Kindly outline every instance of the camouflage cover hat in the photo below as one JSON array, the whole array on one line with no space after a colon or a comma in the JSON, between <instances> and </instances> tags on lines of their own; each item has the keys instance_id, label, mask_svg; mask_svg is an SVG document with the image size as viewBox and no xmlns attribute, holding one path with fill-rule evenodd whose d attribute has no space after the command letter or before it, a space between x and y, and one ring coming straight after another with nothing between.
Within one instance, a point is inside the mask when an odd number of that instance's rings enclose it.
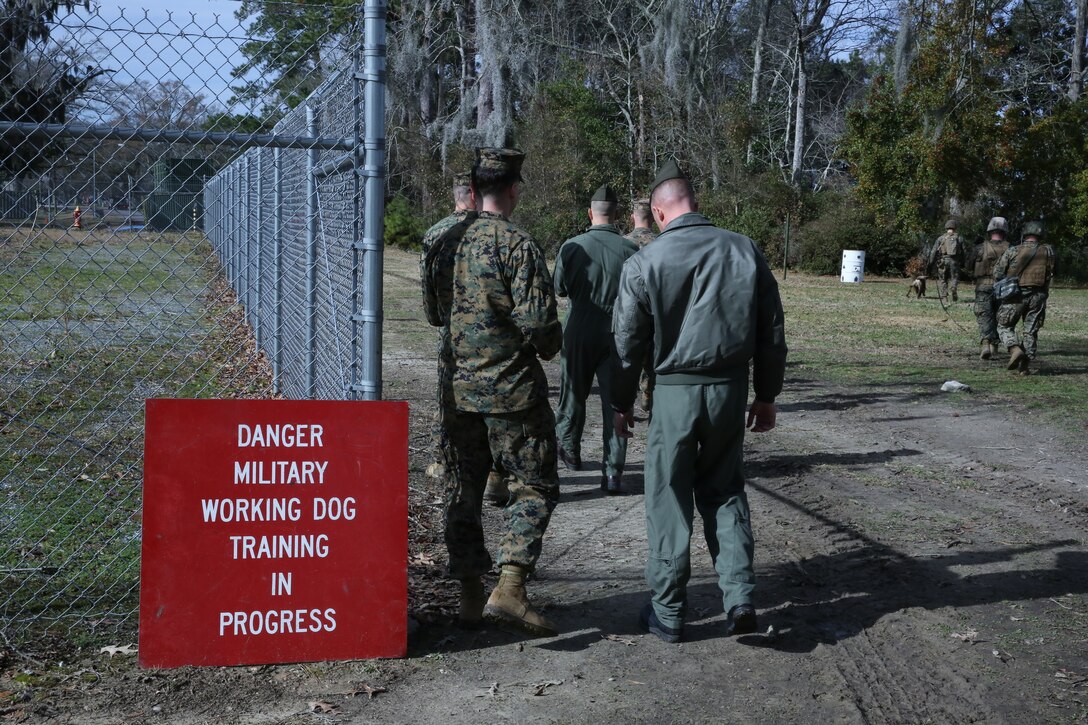
<instances>
[{"instance_id":1,"label":"camouflage cover hat","mask_svg":"<svg viewBox=\"0 0 1088 725\"><path fill-rule=\"evenodd\" d=\"M951 229L955 230L958 229L958 224L957 220L953 219L948 219L943 227L946 229Z\"/></svg>"},{"instance_id":2,"label":"camouflage cover hat","mask_svg":"<svg viewBox=\"0 0 1088 725\"><path fill-rule=\"evenodd\" d=\"M477 147L476 152L476 164L478 168L489 169L504 173L513 173L517 175L518 180L522 180L521 169L526 154L518 149L487 147Z\"/></svg>"},{"instance_id":3,"label":"camouflage cover hat","mask_svg":"<svg viewBox=\"0 0 1088 725\"><path fill-rule=\"evenodd\" d=\"M660 169L651 186L651 194L659 186L663 183L675 179L688 179L688 177L680 167L675 159L669 159Z\"/></svg>"},{"instance_id":4,"label":"camouflage cover hat","mask_svg":"<svg viewBox=\"0 0 1088 725\"><path fill-rule=\"evenodd\" d=\"M1044 227L1042 221L1028 221L1023 225L1022 232L1022 238L1030 235L1035 236L1041 239L1044 235Z\"/></svg>"},{"instance_id":5,"label":"camouflage cover hat","mask_svg":"<svg viewBox=\"0 0 1088 725\"><path fill-rule=\"evenodd\" d=\"M649 199L640 199L633 202L633 212L637 214L647 215L651 214L651 208Z\"/></svg>"},{"instance_id":6,"label":"camouflage cover hat","mask_svg":"<svg viewBox=\"0 0 1088 725\"><path fill-rule=\"evenodd\" d=\"M991 218L986 229L987 232L997 231L1008 232L1008 227L1007 220L1002 217L996 216Z\"/></svg>"},{"instance_id":7,"label":"camouflage cover hat","mask_svg":"<svg viewBox=\"0 0 1088 725\"><path fill-rule=\"evenodd\" d=\"M610 185L605 184L598 188L592 197L590 202L603 202L618 203L618 197L617 195Z\"/></svg>"},{"instance_id":8,"label":"camouflage cover hat","mask_svg":"<svg viewBox=\"0 0 1088 725\"><path fill-rule=\"evenodd\" d=\"M453 184L454 187L467 187L471 185L471 180L472 176L471 172L459 172L454 175Z\"/></svg>"}]
</instances>

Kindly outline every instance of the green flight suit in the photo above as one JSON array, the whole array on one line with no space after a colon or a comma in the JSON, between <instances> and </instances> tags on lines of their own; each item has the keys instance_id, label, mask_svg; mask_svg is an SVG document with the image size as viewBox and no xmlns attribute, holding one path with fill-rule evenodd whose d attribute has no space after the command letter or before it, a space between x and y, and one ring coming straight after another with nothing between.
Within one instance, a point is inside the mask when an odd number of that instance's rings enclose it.
<instances>
[{"instance_id":1,"label":"green flight suit","mask_svg":"<svg viewBox=\"0 0 1088 725\"><path fill-rule=\"evenodd\" d=\"M626 458L627 440L616 435L613 426L610 393L611 315L624 262L638 251L636 244L620 235L614 224L593 225L585 234L571 238L560 247L555 264L554 277L556 295L570 297L570 309L564 325L559 398L556 433L560 446L573 455L579 455L586 414L586 402L596 376L600 394L603 426L603 468L606 475L622 474Z\"/></svg>"},{"instance_id":2,"label":"green flight suit","mask_svg":"<svg viewBox=\"0 0 1088 725\"><path fill-rule=\"evenodd\" d=\"M686 610L686 585L690 572L690 542L694 507L698 507L704 522L704 533L719 580L725 610L750 601L754 586L753 541L742 467L742 450L749 371L757 400L773 403L783 385L786 355L783 312L777 284L763 256L751 239L715 227L703 215L691 212L674 219L653 244L644 248L625 264L613 316L614 355L612 400L616 410L625 413L633 408L641 367L650 346L657 379L653 415L648 433L645 472L645 502L649 553L645 572L657 618L667 627L681 628Z\"/></svg>"}]
</instances>

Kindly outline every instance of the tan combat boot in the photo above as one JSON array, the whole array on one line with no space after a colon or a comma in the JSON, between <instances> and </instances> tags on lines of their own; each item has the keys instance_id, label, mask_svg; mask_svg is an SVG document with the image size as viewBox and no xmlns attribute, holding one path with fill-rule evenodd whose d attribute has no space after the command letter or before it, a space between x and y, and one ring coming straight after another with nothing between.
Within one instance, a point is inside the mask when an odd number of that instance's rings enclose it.
<instances>
[{"instance_id":1,"label":"tan combat boot","mask_svg":"<svg viewBox=\"0 0 1088 725\"><path fill-rule=\"evenodd\" d=\"M472 577L461 580L461 591L458 624L466 628L477 628L481 622L485 600L483 583L480 577Z\"/></svg>"},{"instance_id":2,"label":"tan combat boot","mask_svg":"<svg viewBox=\"0 0 1088 725\"><path fill-rule=\"evenodd\" d=\"M993 352L992 344L988 341L982 341L980 348L980 359L985 360L990 360L992 356Z\"/></svg>"},{"instance_id":3,"label":"tan combat boot","mask_svg":"<svg viewBox=\"0 0 1088 725\"><path fill-rule=\"evenodd\" d=\"M1008 370L1018 370L1021 364L1020 360L1026 357L1026 355L1021 345L1014 345L1009 347L1010 358L1007 367Z\"/></svg>"},{"instance_id":4,"label":"tan combat boot","mask_svg":"<svg viewBox=\"0 0 1088 725\"><path fill-rule=\"evenodd\" d=\"M528 633L540 636L554 636L558 634L556 626L533 609L528 600L524 584L527 573L526 568L516 565L503 565L498 585L492 592L484 609L483 616L490 621L512 625Z\"/></svg>"},{"instance_id":5,"label":"tan combat boot","mask_svg":"<svg viewBox=\"0 0 1088 725\"><path fill-rule=\"evenodd\" d=\"M509 489L506 481L503 475L493 469L488 477L484 493L484 499L495 506L501 507L505 506L509 498Z\"/></svg>"}]
</instances>

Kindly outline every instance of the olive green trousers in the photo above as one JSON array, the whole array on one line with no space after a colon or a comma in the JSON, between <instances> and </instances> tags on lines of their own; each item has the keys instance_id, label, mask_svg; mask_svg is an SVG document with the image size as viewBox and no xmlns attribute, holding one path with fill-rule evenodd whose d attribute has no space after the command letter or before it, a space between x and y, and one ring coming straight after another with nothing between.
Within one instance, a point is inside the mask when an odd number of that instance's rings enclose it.
<instances>
[{"instance_id":1,"label":"olive green trousers","mask_svg":"<svg viewBox=\"0 0 1088 725\"><path fill-rule=\"evenodd\" d=\"M654 402L654 412L648 433L645 469L645 505L649 554L645 572L657 618L668 627L681 628L686 611L686 587L690 574L690 541L693 523L693 509L697 507L704 523L704 535L716 570L726 613L736 604L749 603L754 586L753 556L754 546L742 467L745 411L748 388L747 380L696 385L668 383L668 376L658 376Z\"/></svg>"}]
</instances>

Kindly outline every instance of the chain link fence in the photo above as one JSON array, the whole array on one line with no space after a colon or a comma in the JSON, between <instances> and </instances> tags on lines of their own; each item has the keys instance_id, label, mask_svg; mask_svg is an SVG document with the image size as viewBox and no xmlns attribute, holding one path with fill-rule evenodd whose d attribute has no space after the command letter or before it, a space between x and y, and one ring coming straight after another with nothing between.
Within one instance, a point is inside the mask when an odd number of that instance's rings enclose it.
<instances>
[{"instance_id":1,"label":"chain link fence","mask_svg":"<svg viewBox=\"0 0 1088 725\"><path fill-rule=\"evenodd\" d=\"M380 304L385 2L369 2L356 8L250 2L226 4L224 13L124 12L76 8L0 51L0 626L9 647L45 648L52 642L76 644L134 636L138 601L144 399L151 397L375 398L380 393ZM0 19L13 34L30 27L11 14Z\"/></svg>"}]
</instances>

